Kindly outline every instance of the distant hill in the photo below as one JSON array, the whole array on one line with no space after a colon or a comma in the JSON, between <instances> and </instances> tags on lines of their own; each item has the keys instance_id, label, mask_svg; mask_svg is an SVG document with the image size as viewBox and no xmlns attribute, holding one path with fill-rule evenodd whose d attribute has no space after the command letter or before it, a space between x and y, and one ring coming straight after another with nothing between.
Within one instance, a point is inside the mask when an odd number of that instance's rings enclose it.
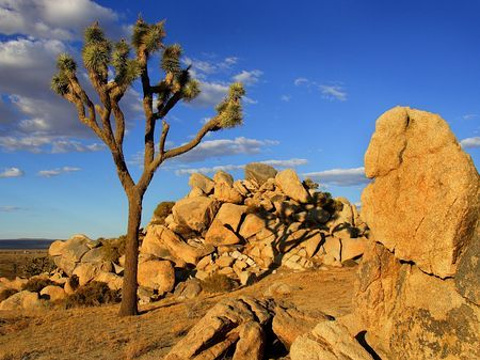
<instances>
[{"instance_id":1,"label":"distant hill","mask_svg":"<svg viewBox=\"0 0 480 360\"><path fill-rule=\"evenodd\" d=\"M56 239L34 238L21 238L17 239L0 239L0 250L15 249L48 249L50 245Z\"/></svg>"}]
</instances>

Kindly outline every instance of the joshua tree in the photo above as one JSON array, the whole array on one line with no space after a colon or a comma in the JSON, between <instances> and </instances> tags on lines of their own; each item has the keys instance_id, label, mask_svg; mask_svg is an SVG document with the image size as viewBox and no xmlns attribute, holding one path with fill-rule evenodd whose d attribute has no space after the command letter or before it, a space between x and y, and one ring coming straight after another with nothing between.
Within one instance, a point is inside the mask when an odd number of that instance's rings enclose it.
<instances>
[{"instance_id":1,"label":"joshua tree","mask_svg":"<svg viewBox=\"0 0 480 360\"><path fill-rule=\"evenodd\" d=\"M174 148L166 149L166 141L170 127L164 117L181 101L192 101L200 92L198 82L190 77L189 67L182 69L180 61L183 49L177 44L167 46L162 43L165 36L164 21L154 24L149 24L140 19L134 25L131 43L136 55L130 58L130 45L124 40L114 43L107 39L99 25L95 23L85 30L82 53L83 63L91 83L98 96L99 102L95 104L79 82L76 62L69 54L61 54L58 58L57 63L58 73L53 77L51 86L54 91L70 102L75 105L80 121L93 130L97 137L103 141L110 151L117 170L118 177L128 199L128 221L125 269L120 316L138 314L137 299L138 234L140 229L143 197L158 167L165 161L188 152L198 145L207 133L237 126L242 123L242 112L241 99L245 94L242 83L232 83L226 97L216 108L216 115L207 122L189 142ZM145 121L143 172L137 182L132 178L125 160L123 148L126 124L124 114L119 103L127 90L137 78L140 78L143 92L143 106ZM157 51L161 54L160 63L162 78L157 82L152 82L149 75L148 62ZM162 121L162 126L157 145L155 132L157 121Z\"/></svg>"}]
</instances>

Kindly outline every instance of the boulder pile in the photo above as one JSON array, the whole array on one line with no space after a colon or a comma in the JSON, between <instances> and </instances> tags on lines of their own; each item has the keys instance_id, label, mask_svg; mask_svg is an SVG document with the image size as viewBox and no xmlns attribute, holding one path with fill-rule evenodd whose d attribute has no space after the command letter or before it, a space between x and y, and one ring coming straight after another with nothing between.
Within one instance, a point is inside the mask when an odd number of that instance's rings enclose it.
<instances>
[{"instance_id":1,"label":"boulder pile","mask_svg":"<svg viewBox=\"0 0 480 360\"><path fill-rule=\"evenodd\" d=\"M265 164L253 163L246 166L245 179L235 181L230 174L220 171L211 178L199 173L192 174L189 181L192 190L186 197L176 202L167 216L164 211L156 211L161 217L154 216L147 228L140 252L140 274L145 261L170 261L176 269L191 270L190 274L201 281L216 274L224 275L246 285L280 266L296 270L309 269L324 265L340 267L344 264L353 263L362 256L367 239L368 228L361 219L356 207L343 198L332 199L330 194L317 190L318 185L308 181L302 183L294 170L289 169L279 172Z\"/></svg>"}]
</instances>

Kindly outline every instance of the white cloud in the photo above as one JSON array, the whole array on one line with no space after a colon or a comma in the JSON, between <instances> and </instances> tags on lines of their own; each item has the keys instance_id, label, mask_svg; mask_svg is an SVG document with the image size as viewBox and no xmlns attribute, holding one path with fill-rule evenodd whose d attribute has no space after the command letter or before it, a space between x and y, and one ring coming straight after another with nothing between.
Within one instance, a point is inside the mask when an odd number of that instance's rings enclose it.
<instances>
[{"instance_id":1,"label":"white cloud","mask_svg":"<svg viewBox=\"0 0 480 360\"><path fill-rule=\"evenodd\" d=\"M317 88L321 94L324 99L332 100L347 101L347 93L343 87L337 83L331 84L329 85L325 84L321 84L315 81L312 81L306 78L298 78L294 80L295 86L304 86L308 88Z\"/></svg>"},{"instance_id":2,"label":"white cloud","mask_svg":"<svg viewBox=\"0 0 480 360\"><path fill-rule=\"evenodd\" d=\"M308 79L304 78L298 78L294 80L294 85L297 86L305 85L309 83L310 81Z\"/></svg>"},{"instance_id":3,"label":"white cloud","mask_svg":"<svg viewBox=\"0 0 480 360\"><path fill-rule=\"evenodd\" d=\"M250 86L256 84L259 80L260 76L264 73L263 72L257 69L256 70L248 71L244 70L242 71L238 74L232 77L235 82L240 82L244 84L246 86Z\"/></svg>"},{"instance_id":4,"label":"white cloud","mask_svg":"<svg viewBox=\"0 0 480 360\"><path fill-rule=\"evenodd\" d=\"M12 35L21 34L41 38L45 38L65 40L70 40L79 38L84 28L91 23L96 20L100 21L103 25L109 25L118 20L118 16L113 10L99 5L93 1L87 0L0 0L0 32L7 35Z\"/></svg>"},{"instance_id":5,"label":"white cloud","mask_svg":"<svg viewBox=\"0 0 480 360\"><path fill-rule=\"evenodd\" d=\"M49 144L56 145L55 153L65 151L65 141L72 137L85 138L94 136L91 130L79 121L74 106L52 92L49 88L50 79L55 72L55 60L57 55L62 52L68 50L66 45L57 40L40 40L20 38L15 40L0 41L0 99L0 147L8 151L25 150L33 152L42 152L47 150L40 148ZM131 88L123 98L121 105L124 110L127 121L127 130L142 109L140 94ZM73 151L93 151L93 148L85 148L73 145L69 147ZM94 94L87 80L84 84L88 93Z\"/></svg>"},{"instance_id":6,"label":"white cloud","mask_svg":"<svg viewBox=\"0 0 480 360\"><path fill-rule=\"evenodd\" d=\"M469 138L466 138L460 141L460 145L464 148L476 148L480 147L480 137L473 137Z\"/></svg>"},{"instance_id":7,"label":"white cloud","mask_svg":"<svg viewBox=\"0 0 480 360\"><path fill-rule=\"evenodd\" d=\"M39 177L40 176L49 178L50 177L56 176L67 173L80 171L81 169L77 167L71 167L65 166L65 167L48 170L42 170L38 172Z\"/></svg>"},{"instance_id":8,"label":"white cloud","mask_svg":"<svg viewBox=\"0 0 480 360\"><path fill-rule=\"evenodd\" d=\"M36 135L34 136L0 136L0 148L4 151L8 152L23 151L27 151L33 153L63 153L76 151L77 152L87 152L100 151L105 149L105 145L98 143L86 144L82 142L65 138L57 138L53 136Z\"/></svg>"},{"instance_id":9,"label":"white cloud","mask_svg":"<svg viewBox=\"0 0 480 360\"><path fill-rule=\"evenodd\" d=\"M291 96L289 95L282 95L280 98L281 101L288 102L291 100Z\"/></svg>"},{"instance_id":10,"label":"white cloud","mask_svg":"<svg viewBox=\"0 0 480 360\"><path fill-rule=\"evenodd\" d=\"M223 59L219 61L206 60L202 60L195 58L185 57L181 60L186 66L191 66L191 71L196 78L201 79L205 79L207 75L213 74L230 70L237 62L238 58L231 56Z\"/></svg>"},{"instance_id":11,"label":"white cloud","mask_svg":"<svg viewBox=\"0 0 480 360\"><path fill-rule=\"evenodd\" d=\"M337 85L319 85L319 88L323 97L326 99L333 100L346 101L347 99L347 94L346 92L341 86Z\"/></svg>"},{"instance_id":12,"label":"white cloud","mask_svg":"<svg viewBox=\"0 0 480 360\"><path fill-rule=\"evenodd\" d=\"M206 107L209 106L214 106L221 102L228 92L229 88L227 84L215 82L209 82L205 81L200 83L200 89L201 91L198 97L194 99L191 103L194 106Z\"/></svg>"},{"instance_id":13,"label":"white cloud","mask_svg":"<svg viewBox=\"0 0 480 360\"><path fill-rule=\"evenodd\" d=\"M206 141L203 142L189 152L176 158L176 161L186 163L203 161L209 159L242 154L246 154L248 155L261 153L263 149L270 146L274 146L279 144L279 142L274 140L265 140L251 139L243 137L238 137L234 139L222 139Z\"/></svg>"},{"instance_id":14,"label":"white cloud","mask_svg":"<svg viewBox=\"0 0 480 360\"><path fill-rule=\"evenodd\" d=\"M20 177L24 175L24 173L21 169L14 167L10 167L12 168L7 168L0 172L0 178L9 178Z\"/></svg>"},{"instance_id":15,"label":"white cloud","mask_svg":"<svg viewBox=\"0 0 480 360\"><path fill-rule=\"evenodd\" d=\"M469 120L477 118L480 115L476 114L466 114L461 117L465 120Z\"/></svg>"},{"instance_id":16,"label":"white cloud","mask_svg":"<svg viewBox=\"0 0 480 360\"><path fill-rule=\"evenodd\" d=\"M357 168L324 170L326 171L306 173L302 175L305 177L308 177L315 181L319 182L322 185L345 186L351 186L367 184L370 180L365 177L364 167L359 167Z\"/></svg>"},{"instance_id":17,"label":"white cloud","mask_svg":"<svg viewBox=\"0 0 480 360\"><path fill-rule=\"evenodd\" d=\"M22 210L22 208L17 206L13 206L7 205L5 206L0 206L0 212L13 212L17 211Z\"/></svg>"},{"instance_id":18,"label":"white cloud","mask_svg":"<svg viewBox=\"0 0 480 360\"><path fill-rule=\"evenodd\" d=\"M211 167L188 168L184 169L179 169L175 171L175 175L189 175L193 173L202 173L206 174L210 173L214 173L221 170L224 171L229 171L240 170L245 168L246 164L237 165L229 164L227 165L223 165ZM280 160L271 160L259 161L257 162L262 163L278 168L288 168L295 167L301 165L307 164L309 160L303 159L296 159Z\"/></svg>"}]
</instances>

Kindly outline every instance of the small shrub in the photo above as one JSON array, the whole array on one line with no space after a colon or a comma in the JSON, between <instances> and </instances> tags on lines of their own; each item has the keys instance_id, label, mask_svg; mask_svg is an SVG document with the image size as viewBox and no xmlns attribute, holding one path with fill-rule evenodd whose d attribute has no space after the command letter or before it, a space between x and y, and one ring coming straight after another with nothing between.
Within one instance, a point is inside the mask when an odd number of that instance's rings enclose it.
<instances>
[{"instance_id":1,"label":"small shrub","mask_svg":"<svg viewBox=\"0 0 480 360\"><path fill-rule=\"evenodd\" d=\"M97 240L102 244L101 250L102 248L102 257L106 260L114 262L117 262L119 257L125 254L125 250L126 236L123 235L117 238L107 239L101 238Z\"/></svg>"},{"instance_id":2,"label":"small shrub","mask_svg":"<svg viewBox=\"0 0 480 360\"><path fill-rule=\"evenodd\" d=\"M111 290L106 283L94 281L78 288L75 293L67 297L66 302L66 308L81 307L98 306L102 304L112 303L116 303L120 301L120 291Z\"/></svg>"},{"instance_id":3,"label":"small shrub","mask_svg":"<svg viewBox=\"0 0 480 360\"><path fill-rule=\"evenodd\" d=\"M49 273L57 268L57 267L53 261L50 257L44 256L45 257L31 258L27 263L20 267L20 271L24 277L30 277L38 275L44 273Z\"/></svg>"},{"instance_id":4,"label":"small shrub","mask_svg":"<svg viewBox=\"0 0 480 360\"><path fill-rule=\"evenodd\" d=\"M307 178L303 181L303 185L308 189L317 189L319 188L319 184L312 180L313 179Z\"/></svg>"},{"instance_id":5,"label":"small shrub","mask_svg":"<svg viewBox=\"0 0 480 360\"><path fill-rule=\"evenodd\" d=\"M202 288L205 292L210 294L215 293L222 293L229 292L233 290L238 287L238 283L234 280L223 274L214 273L207 277L202 283Z\"/></svg>"},{"instance_id":6,"label":"small shrub","mask_svg":"<svg viewBox=\"0 0 480 360\"><path fill-rule=\"evenodd\" d=\"M75 274L68 279L69 284L73 290L76 290L79 286L79 279L77 275Z\"/></svg>"},{"instance_id":7,"label":"small shrub","mask_svg":"<svg viewBox=\"0 0 480 360\"><path fill-rule=\"evenodd\" d=\"M172 213L172 209L175 204L175 202L163 202L159 203L154 211L155 223L160 225L164 224L164 221L166 217Z\"/></svg>"},{"instance_id":8,"label":"small shrub","mask_svg":"<svg viewBox=\"0 0 480 360\"><path fill-rule=\"evenodd\" d=\"M27 283L21 289L26 290L31 292L35 292L39 293L42 289L49 285L53 285L55 283L48 279L32 278L33 279L29 279Z\"/></svg>"},{"instance_id":9,"label":"small shrub","mask_svg":"<svg viewBox=\"0 0 480 360\"><path fill-rule=\"evenodd\" d=\"M0 302L2 302L4 300L17 293L18 291L14 289L8 288L1 291L0 292Z\"/></svg>"}]
</instances>

